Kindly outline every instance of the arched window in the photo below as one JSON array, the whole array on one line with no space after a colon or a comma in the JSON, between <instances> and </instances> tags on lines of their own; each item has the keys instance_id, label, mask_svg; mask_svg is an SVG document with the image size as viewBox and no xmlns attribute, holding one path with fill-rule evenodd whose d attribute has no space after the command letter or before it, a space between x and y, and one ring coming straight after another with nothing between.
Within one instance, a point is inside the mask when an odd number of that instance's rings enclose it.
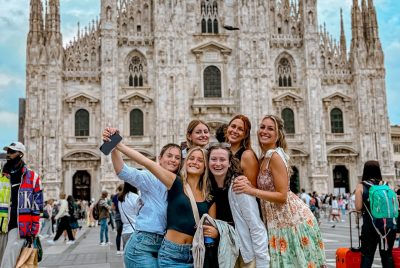
<instances>
[{"instance_id":1,"label":"arched window","mask_svg":"<svg viewBox=\"0 0 400 268\"><path fill-rule=\"evenodd\" d=\"M338 108L333 108L335 109L332 109L330 114L331 124L331 132L334 133L344 133L343 119L343 115L342 111Z\"/></svg>"},{"instance_id":2,"label":"arched window","mask_svg":"<svg viewBox=\"0 0 400 268\"><path fill-rule=\"evenodd\" d=\"M204 33L211 33L218 34L219 31L218 26L219 26L218 19L218 4L216 0L202 0L201 3L201 32Z\"/></svg>"},{"instance_id":3,"label":"arched window","mask_svg":"<svg viewBox=\"0 0 400 268\"><path fill-rule=\"evenodd\" d=\"M89 136L89 113L87 110L83 109L79 109L75 114L75 136Z\"/></svg>"},{"instance_id":4,"label":"arched window","mask_svg":"<svg viewBox=\"0 0 400 268\"><path fill-rule=\"evenodd\" d=\"M139 109L133 109L130 113L130 136L142 136L144 135L143 116L143 112Z\"/></svg>"},{"instance_id":5,"label":"arched window","mask_svg":"<svg viewBox=\"0 0 400 268\"><path fill-rule=\"evenodd\" d=\"M286 58L282 58L279 62L277 69L278 83L279 87L292 87L292 80L293 82L292 75L292 67L290 64L289 60Z\"/></svg>"},{"instance_id":6,"label":"arched window","mask_svg":"<svg viewBox=\"0 0 400 268\"><path fill-rule=\"evenodd\" d=\"M286 133L290 134L294 134L295 132L295 127L294 114L293 110L289 108L284 108L286 109L283 109L281 114L284 122L284 129Z\"/></svg>"},{"instance_id":7,"label":"arched window","mask_svg":"<svg viewBox=\"0 0 400 268\"><path fill-rule=\"evenodd\" d=\"M131 58L129 62L128 63L128 85L132 87L143 87L144 85L146 74L147 68L145 60L139 53L135 53Z\"/></svg>"},{"instance_id":8,"label":"arched window","mask_svg":"<svg viewBox=\"0 0 400 268\"><path fill-rule=\"evenodd\" d=\"M129 75L129 86L133 87L132 86L134 85L133 76L131 75Z\"/></svg>"},{"instance_id":9,"label":"arched window","mask_svg":"<svg viewBox=\"0 0 400 268\"><path fill-rule=\"evenodd\" d=\"M208 66L204 71L203 77L204 81L204 97L221 97L221 73L219 69L215 66Z\"/></svg>"}]
</instances>

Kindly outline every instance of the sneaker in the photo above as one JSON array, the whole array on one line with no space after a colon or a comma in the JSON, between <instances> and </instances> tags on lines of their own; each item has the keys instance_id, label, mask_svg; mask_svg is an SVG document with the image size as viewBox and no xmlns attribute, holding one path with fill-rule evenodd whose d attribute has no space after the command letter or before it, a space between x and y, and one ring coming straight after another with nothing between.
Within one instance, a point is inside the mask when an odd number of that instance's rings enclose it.
<instances>
[{"instance_id":1,"label":"sneaker","mask_svg":"<svg viewBox=\"0 0 400 268\"><path fill-rule=\"evenodd\" d=\"M100 246L107 246L107 243L103 242L102 243L101 241Z\"/></svg>"},{"instance_id":2,"label":"sneaker","mask_svg":"<svg viewBox=\"0 0 400 268\"><path fill-rule=\"evenodd\" d=\"M47 243L51 245L55 245L55 241L53 240L47 240Z\"/></svg>"},{"instance_id":3,"label":"sneaker","mask_svg":"<svg viewBox=\"0 0 400 268\"><path fill-rule=\"evenodd\" d=\"M75 240L70 240L65 243L68 245L75 244Z\"/></svg>"},{"instance_id":4,"label":"sneaker","mask_svg":"<svg viewBox=\"0 0 400 268\"><path fill-rule=\"evenodd\" d=\"M335 228L336 225L332 225L331 228Z\"/></svg>"},{"instance_id":5,"label":"sneaker","mask_svg":"<svg viewBox=\"0 0 400 268\"><path fill-rule=\"evenodd\" d=\"M113 244L110 242L106 242L106 244L111 246Z\"/></svg>"},{"instance_id":6,"label":"sneaker","mask_svg":"<svg viewBox=\"0 0 400 268\"><path fill-rule=\"evenodd\" d=\"M117 251L116 254L118 256L122 256L123 255L123 251Z\"/></svg>"}]
</instances>

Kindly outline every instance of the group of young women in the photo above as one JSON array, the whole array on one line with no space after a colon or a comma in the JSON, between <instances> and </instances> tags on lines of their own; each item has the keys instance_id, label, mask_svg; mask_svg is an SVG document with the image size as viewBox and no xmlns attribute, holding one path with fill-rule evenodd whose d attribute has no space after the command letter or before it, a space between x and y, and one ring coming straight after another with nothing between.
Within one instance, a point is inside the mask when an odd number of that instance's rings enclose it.
<instances>
[{"instance_id":1,"label":"group of young women","mask_svg":"<svg viewBox=\"0 0 400 268\"><path fill-rule=\"evenodd\" d=\"M230 261L238 267L325 267L325 259L324 246L317 222L310 210L289 188L290 167L282 119L269 114L263 118L257 131L258 139L262 154L259 160L251 147L250 133L251 129L250 119L243 115L236 115L223 130L219 143L210 143L210 130L207 124L201 120L194 120L189 123L186 136L188 148L182 150L177 144L167 144L162 149L157 162L152 161L137 151L120 142L112 153L113 166L119 178L136 187L140 192L134 232L125 246L125 267L196 267L197 262L193 260L192 245L197 225L190 199L194 198L200 219L205 213L218 221L225 222L236 230L239 253L237 260ZM214 226L203 225L203 237L212 237L216 242L224 240L219 229ZM142 170L127 166L123 161L122 154L146 168ZM103 133L103 140L107 142L118 129L114 128L106 128ZM205 267L224 267L220 258L217 263L205 263Z\"/></svg>"}]
</instances>

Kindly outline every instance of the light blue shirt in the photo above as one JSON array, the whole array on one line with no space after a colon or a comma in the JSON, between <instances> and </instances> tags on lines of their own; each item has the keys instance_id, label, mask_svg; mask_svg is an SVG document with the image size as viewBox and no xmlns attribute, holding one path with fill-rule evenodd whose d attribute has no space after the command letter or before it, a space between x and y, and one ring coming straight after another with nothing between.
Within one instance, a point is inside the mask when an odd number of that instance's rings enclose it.
<instances>
[{"instance_id":1,"label":"light blue shirt","mask_svg":"<svg viewBox=\"0 0 400 268\"><path fill-rule=\"evenodd\" d=\"M118 176L120 179L136 187L140 192L140 196L137 202L138 208L137 212L135 229L138 231L142 231L164 235L165 233L167 221L167 187L157 179L152 173L147 170L139 170L135 168L129 167L125 164Z\"/></svg>"}]
</instances>

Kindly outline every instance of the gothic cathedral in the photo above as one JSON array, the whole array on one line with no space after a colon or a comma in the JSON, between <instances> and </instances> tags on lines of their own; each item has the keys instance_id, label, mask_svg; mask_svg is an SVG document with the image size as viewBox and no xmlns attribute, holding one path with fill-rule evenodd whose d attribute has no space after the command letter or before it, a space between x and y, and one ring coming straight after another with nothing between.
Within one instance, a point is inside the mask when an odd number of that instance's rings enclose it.
<instances>
[{"instance_id":1,"label":"gothic cathedral","mask_svg":"<svg viewBox=\"0 0 400 268\"><path fill-rule=\"evenodd\" d=\"M60 29L60 0L49 0L44 10L42 0L30 0L29 32L27 37L26 94L24 141L28 149L27 162L42 175L46 197L57 197L60 190L81 199L97 198L102 188L113 192L118 181L109 158L99 151L102 130L109 125L119 128L126 144L137 149L150 158L155 159L163 145L170 142L180 143L185 140L185 131L189 121L197 117L208 122L213 131L237 113L243 113L251 119L254 149L258 148L255 130L264 114L276 114L283 117L290 150L292 171L290 187L295 192L304 187L308 191L343 193L353 191L361 175L364 162L371 159L379 159L385 179L394 179L394 173L386 99L384 57L379 37L376 12L373 0L353 0L351 15L352 32L350 50L347 51L341 11L341 35L338 43L318 22L317 0L101 0L100 18L83 29L79 29L76 37L64 46Z\"/></svg>"}]
</instances>

